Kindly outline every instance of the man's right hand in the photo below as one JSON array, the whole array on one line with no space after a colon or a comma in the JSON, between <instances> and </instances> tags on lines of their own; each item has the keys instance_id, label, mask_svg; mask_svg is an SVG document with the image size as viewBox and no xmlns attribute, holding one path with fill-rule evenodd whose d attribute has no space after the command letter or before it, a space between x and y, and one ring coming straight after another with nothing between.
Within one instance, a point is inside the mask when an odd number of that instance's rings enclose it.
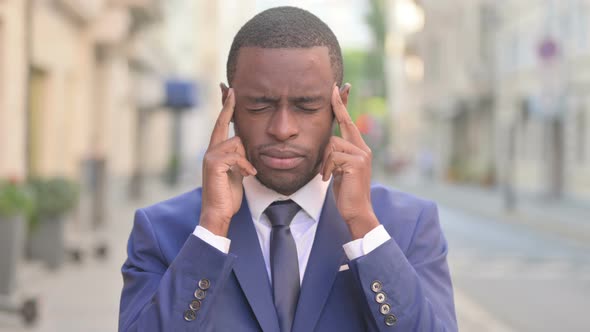
<instances>
[{"instance_id":1,"label":"man's right hand","mask_svg":"<svg viewBox=\"0 0 590 332\"><path fill-rule=\"evenodd\" d=\"M216 235L226 237L231 219L241 206L243 196L242 177L256 174L256 170L246 158L244 147L238 135L228 139L229 125L233 116L235 105L235 98L234 91L230 88L212 133L209 145L203 161L203 173L202 206L200 220L200 225Z\"/></svg>"}]
</instances>

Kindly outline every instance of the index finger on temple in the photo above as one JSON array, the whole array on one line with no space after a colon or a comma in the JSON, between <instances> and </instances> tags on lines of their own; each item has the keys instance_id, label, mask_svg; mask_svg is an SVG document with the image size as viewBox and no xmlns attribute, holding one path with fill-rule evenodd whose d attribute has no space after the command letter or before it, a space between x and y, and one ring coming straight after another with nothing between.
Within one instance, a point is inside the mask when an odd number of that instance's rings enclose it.
<instances>
[{"instance_id":1,"label":"index finger on temple","mask_svg":"<svg viewBox=\"0 0 590 332\"><path fill-rule=\"evenodd\" d=\"M339 91L338 86L335 85L333 90L332 97L332 108L344 139L351 142L356 145L362 138L362 137L358 129L352 120L341 98Z\"/></svg>"},{"instance_id":2,"label":"index finger on temple","mask_svg":"<svg viewBox=\"0 0 590 332\"><path fill-rule=\"evenodd\" d=\"M215 124L211 137L209 146L213 146L227 140L229 131L229 125L232 119L234 113L235 103L235 96L234 89L230 88L224 104L222 109Z\"/></svg>"}]
</instances>

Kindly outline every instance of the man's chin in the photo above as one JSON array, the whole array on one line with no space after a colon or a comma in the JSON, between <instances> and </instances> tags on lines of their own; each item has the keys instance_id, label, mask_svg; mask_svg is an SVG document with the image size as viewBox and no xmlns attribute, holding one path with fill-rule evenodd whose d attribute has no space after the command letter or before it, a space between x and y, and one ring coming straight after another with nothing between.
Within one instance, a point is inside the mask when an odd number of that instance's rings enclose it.
<instances>
[{"instance_id":1,"label":"man's chin","mask_svg":"<svg viewBox=\"0 0 590 332\"><path fill-rule=\"evenodd\" d=\"M301 174L301 172L289 171L264 170L263 173L259 171L256 177L264 186L277 192L284 195L291 195L310 181L316 174Z\"/></svg>"}]
</instances>

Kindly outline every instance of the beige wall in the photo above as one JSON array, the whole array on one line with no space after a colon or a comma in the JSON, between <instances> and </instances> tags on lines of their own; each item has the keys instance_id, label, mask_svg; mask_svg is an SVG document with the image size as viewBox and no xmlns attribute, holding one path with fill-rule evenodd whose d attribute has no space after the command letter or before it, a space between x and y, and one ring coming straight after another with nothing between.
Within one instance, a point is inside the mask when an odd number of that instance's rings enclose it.
<instances>
[{"instance_id":1,"label":"beige wall","mask_svg":"<svg viewBox=\"0 0 590 332\"><path fill-rule=\"evenodd\" d=\"M147 174L157 174L166 168L168 165L171 149L171 112L156 111L150 115L146 128L146 138L141 147L145 149L144 169Z\"/></svg>"},{"instance_id":2,"label":"beige wall","mask_svg":"<svg viewBox=\"0 0 590 332\"><path fill-rule=\"evenodd\" d=\"M97 43L90 23L81 25L60 11L39 4L34 9L33 42L33 66L46 73L45 96L41 103L42 113L39 134L39 174L44 175L62 175L78 178L81 173L81 162L91 158L106 159L108 174L117 177L126 177L130 175L135 164L135 148L137 143L148 151L143 166L147 174L160 172L167 166L169 154L169 113L159 113L148 118L148 128L145 140L137 142L136 137L137 114L133 76L128 66L125 39L111 40L101 46L102 52L100 57L96 56Z\"/></svg>"},{"instance_id":3,"label":"beige wall","mask_svg":"<svg viewBox=\"0 0 590 332\"><path fill-rule=\"evenodd\" d=\"M25 174L25 156L23 147L25 143L25 117L23 112L25 95L25 49L24 36L25 32L24 19L24 1L16 0L0 1L0 177L15 176L23 178Z\"/></svg>"},{"instance_id":4,"label":"beige wall","mask_svg":"<svg viewBox=\"0 0 590 332\"><path fill-rule=\"evenodd\" d=\"M37 139L38 147L37 172L43 176L62 175L76 178L79 174L79 164L82 157L88 152L90 146L89 127L92 120L92 101L94 52L92 41L85 31L63 14L40 3L33 6L32 55L32 67L45 73L41 85L41 99L38 103L40 109Z\"/></svg>"},{"instance_id":5,"label":"beige wall","mask_svg":"<svg viewBox=\"0 0 590 332\"><path fill-rule=\"evenodd\" d=\"M104 95L103 102L94 110L97 112L102 112L104 116L104 128L100 130L104 138L101 149L104 150L108 161L108 169L109 173L118 177L129 175L133 166L133 150L135 145L136 125L136 109L133 104L131 98L131 79L129 70L126 59L121 49L113 51L111 56L101 68L102 72ZM94 129L98 131L99 127Z\"/></svg>"}]
</instances>

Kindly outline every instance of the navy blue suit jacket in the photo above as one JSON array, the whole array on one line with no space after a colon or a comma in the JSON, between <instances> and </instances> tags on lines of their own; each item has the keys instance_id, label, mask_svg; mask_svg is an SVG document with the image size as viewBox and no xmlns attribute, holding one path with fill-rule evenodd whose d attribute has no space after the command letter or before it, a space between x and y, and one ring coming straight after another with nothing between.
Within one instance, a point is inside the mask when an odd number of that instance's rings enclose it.
<instances>
[{"instance_id":1,"label":"navy blue suit jacket","mask_svg":"<svg viewBox=\"0 0 590 332\"><path fill-rule=\"evenodd\" d=\"M336 207L331 187L326 197L313 246L303 280L293 328L295 332L327 331L457 331L452 288L447 262L447 244L442 233L435 204L380 186L373 186L371 195L375 213L392 238L365 256L348 261L341 245L351 240L350 234ZM197 189L169 200L137 211L128 246L128 257L122 268L124 283L120 306L119 331L278 331L278 321L273 302L271 289L254 225L245 198L239 211L232 219L228 236L231 240L230 253L224 254L192 234L199 221L201 205L201 189ZM210 280L210 286L193 321L186 321L183 316L194 296L199 280L204 278ZM374 281L380 281L385 298L397 322L392 326L388 326L376 300L376 293L371 286ZM348 264L349 269L340 271L343 264Z\"/></svg>"}]
</instances>

